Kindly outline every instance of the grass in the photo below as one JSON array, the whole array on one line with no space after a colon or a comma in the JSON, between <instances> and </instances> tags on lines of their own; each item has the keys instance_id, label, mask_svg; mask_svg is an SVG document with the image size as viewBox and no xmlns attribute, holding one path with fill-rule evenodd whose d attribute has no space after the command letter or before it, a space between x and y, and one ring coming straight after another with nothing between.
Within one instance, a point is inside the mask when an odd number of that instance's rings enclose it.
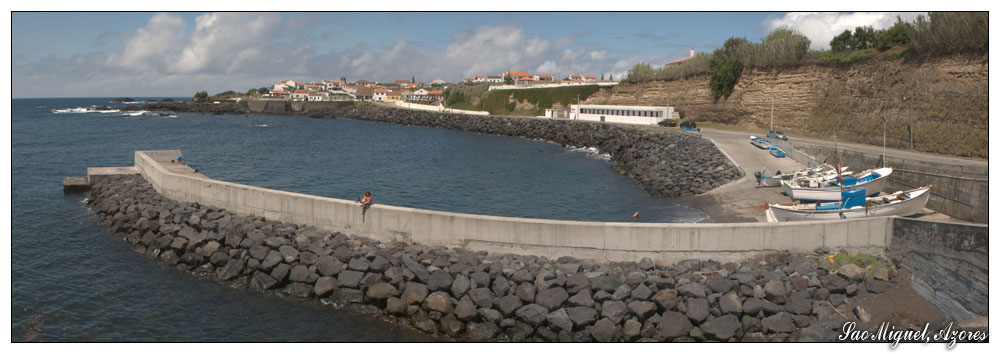
<instances>
[{"instance_id":1,"label":"grass","mask_svg":"<svg viewBox=\"0 0 1000 354\"><path fill-rule=\"evenodd\" d=\"M884 265L890 268L895 267L895 263L890 260L883 261L878 257L870 254L862 253L851 255L847 253L838 253L832 257L832 261L836 267L840 268L841 265L849 263L854 264L862 268L870 267L867 272L868 276L872 276L875 268L876 268L880 265Z\"/></svg>"}]
</instances>

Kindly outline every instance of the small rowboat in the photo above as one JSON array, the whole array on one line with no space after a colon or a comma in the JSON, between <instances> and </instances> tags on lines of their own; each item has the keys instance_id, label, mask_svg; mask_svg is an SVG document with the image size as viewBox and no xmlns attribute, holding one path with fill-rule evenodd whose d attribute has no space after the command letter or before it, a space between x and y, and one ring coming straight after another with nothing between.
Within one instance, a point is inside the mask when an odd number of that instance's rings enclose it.
<instances>
[{"instance_id":1,"label":"small rowboat","mask_svg":"<svg viewBox=\"0 0 1000 354\"><path fill-rule=\"evenodd\" d=\"M771 145L773 146L770 146L770 154L776 157L781 158L785 157L786 155L784 151L776 146Z\"/></svg>"},{"instance_id":2,"label":"small rowboat","mask_svg":"<svg viewBox=\"0 0 1000 354\"><path fill-rule=\"evenodd\" d=\"M763 138L751 135L750 138L750 143L755 146L762 149L768 149L772 146L770 142L767 140Z\"/></svg>"},{"instance_id":3,"label":"small rowboat","mask_svg":"<svg viewBox=\"0 0 1000 354\"><path fill-rule=\"evenodd\" d=\"M865 171L857 175L842 177L835 180L829 180L813 177L803 177L781 182L785 194L794 200L799 200L807 202L826 201L841 201L841 188L864 188L867 192L867 196L873 196L878 195L892 171L892 168L879 168Z\"/></svg>"},{"instance_id":4,"label":"small rowboat","mask_svg":"<svg viewBox=\"0 0 1000 354\"><path fill-rule=\"evenodd\" d=\"M782 181L788 181L794 178L805 177L818 177L827 180L835 180L839 175L833 170L829 170L823 171L824 166L817 166L817 167L785 174L780 174L780 170L777 175L764 177L761 178L761 185L767 187L780 187ZM842 167L840 176L849 175L854 172L847 170L847 167Z\"/></svg>"},{"instance_id":5,"label":"small rowboat","mask_svg":"<svg viewBox=\"0 0 1000 354\"><path fill-rule=\"evenodd\" d=\"M861 198L862 191L855 189L843 192L848 195L852 191L858 195L845 198L843 202L825 204L769 204L765 213L769 222L849 219L880 216L905 216L914 214L921 211L929 199L931 186L898 192L878 197Z\"/></svg>"}]
</instances>

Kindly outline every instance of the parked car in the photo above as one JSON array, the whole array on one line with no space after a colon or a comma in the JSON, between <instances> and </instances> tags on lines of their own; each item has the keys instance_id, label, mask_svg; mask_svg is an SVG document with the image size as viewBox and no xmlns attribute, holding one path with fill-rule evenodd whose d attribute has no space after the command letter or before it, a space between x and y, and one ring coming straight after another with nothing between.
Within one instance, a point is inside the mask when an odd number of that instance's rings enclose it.
<instances>
[{"instance_id":1,"label":"parked car","mask_svg":"<svg viewBox=\"0 0 1000 354\"><path fill-rule=\"evenodd\" d=\"M681 128L696 129L697 127L696 123L692 121L685 121L679 124Z\"/></svg>"},{"instance_id":2,"label":"parked car","mask_svg":"<svg viewBox=\"0 0 1000 354\"><path fill-rule=\"evenodd\" d=\"M679 124L676 120L670 119L665 119L663 120L658 122L658 125L668 127L675 127Z\"/></svg>"},{"instance_id":3,"label":"parked car","mask_svg":"<svg viewBox=\"0 0 1000 354\"><path fill-rule=\"evenodd\" d=\"M785 135L782 131L778 130L770 130L767 134L768 139L769 138L776 139L781 139L787 141L788 139L787 135Z\"/></svg>"}]
</instances>

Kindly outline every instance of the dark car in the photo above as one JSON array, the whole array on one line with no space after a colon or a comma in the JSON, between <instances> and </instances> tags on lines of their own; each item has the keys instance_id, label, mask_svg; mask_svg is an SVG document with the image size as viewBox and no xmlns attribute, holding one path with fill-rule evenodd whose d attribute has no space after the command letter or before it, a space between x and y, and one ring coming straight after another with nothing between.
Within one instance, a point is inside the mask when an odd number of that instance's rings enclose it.
<instances>
[{"instance_id":1,"label":"dark car","mask_svg":"<svg viewBox=\"0 0 1000 354\"><path fill-rule=\"evenodd\" d=\"M787 135L785 135L782 131L778 130L770 130L767 134L768 139L769 138L776 139L781 139L787 141L788 139Z\"/></svg>"},{"instance_id":2,"label":"dark car","mask_svg":"<svg viewBox=\"0 0 1000 354\"><path fill-rule=\"evenodd\" d=\"M679 123L675 120L670 119L666 119L659 122L658 121L658 125L668 127L676 127Z\"/></svg>"},{"instance_id":3,"label":"dark car","mask_svg":"<svg viewBox=\"0 0 1000 354\"><path fill-rule=\"evenodd\" d=\"M696 129L697 127L696 123L692 121L685 121L679 124L681 128Z\"/></svg>"}]
</instances>

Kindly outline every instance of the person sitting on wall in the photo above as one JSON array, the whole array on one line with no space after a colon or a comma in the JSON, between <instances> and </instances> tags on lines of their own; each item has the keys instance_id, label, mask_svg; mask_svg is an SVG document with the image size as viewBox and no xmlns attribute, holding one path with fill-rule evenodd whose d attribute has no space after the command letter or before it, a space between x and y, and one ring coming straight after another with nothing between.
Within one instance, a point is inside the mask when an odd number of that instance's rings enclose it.
<instances>
[{"instance_id":1,"label":"person sitting on wall","mask_svg":"<svg viewBox=\"0 0 1000 354\"><path fill-rule=\"evenodd\" d=\"M367 192L364 192L362 197L357 201L361 204L363 221L364 223L364 218L367 210L371 205L373 202L373 198L370 192L366 191Z\"/></svg>"},{"instance_id":2,"label":"person sitting on wall","mask_svg":"<svg viewBox=\"0 0 1000 354\"><path fill-rule=\"evenodd\" d=\"M180 155L174 160L178 163L185 165L185 160L182 155Z\"/></svg>"}]
</instances>

